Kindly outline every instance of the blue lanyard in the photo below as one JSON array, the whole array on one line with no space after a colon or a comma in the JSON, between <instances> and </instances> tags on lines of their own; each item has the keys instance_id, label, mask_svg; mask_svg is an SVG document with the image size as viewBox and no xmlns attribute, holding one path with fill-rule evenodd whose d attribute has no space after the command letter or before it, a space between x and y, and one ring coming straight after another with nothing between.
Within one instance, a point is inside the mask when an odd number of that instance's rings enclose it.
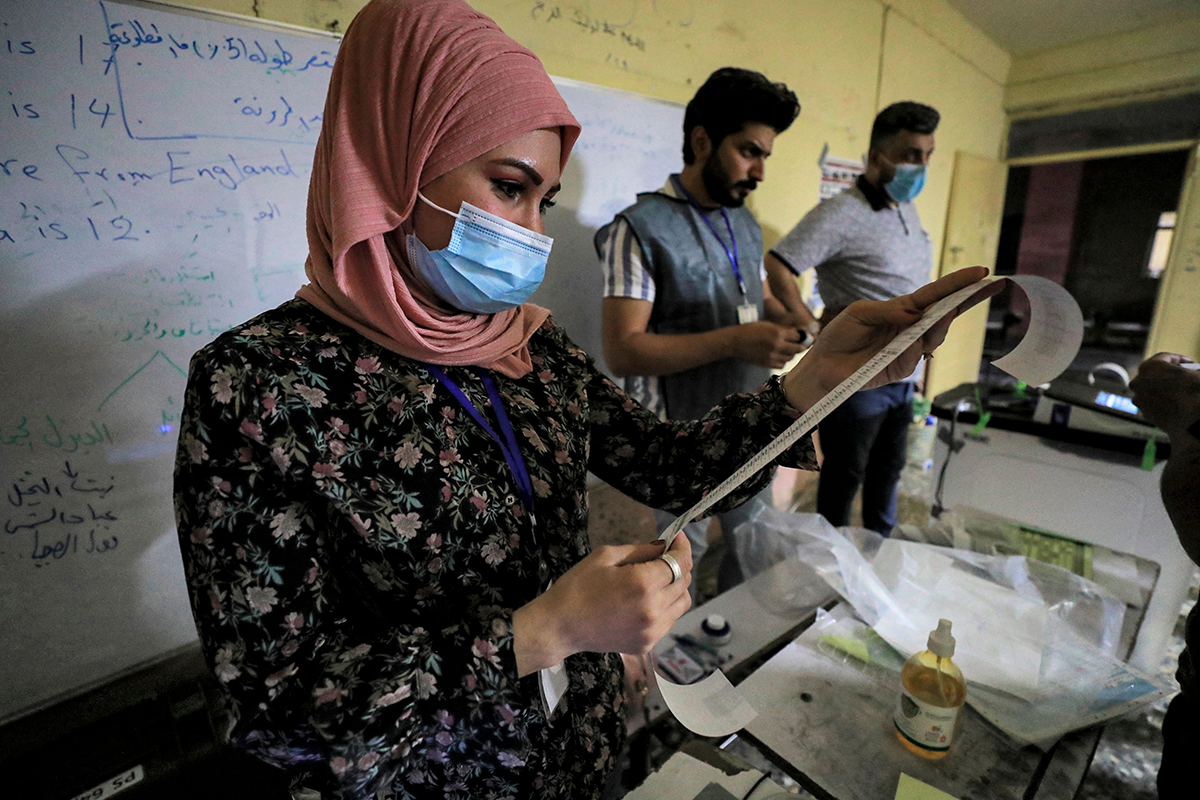
<instances>
[{"instance_id":1,"label":"blue lanyard","mask_svg":"<svg viewBox=\"0 0 1200 800\"><path fill-rule=\"evenodd\" d=\"M450 392L461 405L499 446L516 484L523 504L532 524L536 526L533 501L534 497L531 480L512 427L493 379L485 369L478 370L496 415L503 437L499 436L486 419L460 388L437 365L425 364L425 368Z\"/></svg>"},{"instance_id":2,"label":"blue lanyard","mask_svg":"<svg viewBox=\"0 0 1200 800\"><path fill-rule=\"evenodd\" d=\"M460 388L436 365L424 364L425 368L441 383L499 446L516 484L523 505L530 519L531 533L538 559L538 578L540 583L545 584L549 578L549 569L537 533L536 518L534 512L534 496L531 480L512 427L493 379L486 370L477 369L495 412L503 437L499 436L481 413Z\"/></svg>"},{"instance_id":3,"label":"blue lanyard","mask_svg":"<svg viewBox=\"0 0 1200 800\"><path fill-rule=\"evenodd\" d=\"M745 284L740 272L738 264L738 248L735 236L728 216L724 208L720 208L730 239L732 247L727 246L715 228L704 210L676 176L672 176L672 180L701 216L707 226L724 250L730 263L740 291L744 298L747 294Z\"/></svg>"}]
</instances>

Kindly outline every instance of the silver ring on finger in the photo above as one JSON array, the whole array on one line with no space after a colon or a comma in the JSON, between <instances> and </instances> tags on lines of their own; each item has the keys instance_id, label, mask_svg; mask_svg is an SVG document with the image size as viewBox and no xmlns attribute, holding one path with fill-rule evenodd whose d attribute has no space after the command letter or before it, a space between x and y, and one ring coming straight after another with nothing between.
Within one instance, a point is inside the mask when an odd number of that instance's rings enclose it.
<instances>
[{"instance_id":1,"label":"silver ring on finger","mask_svg":"<svg viewBox=\"0 0 1200 800\"><path fill-rule=\"evenodd\" d=\"M672 584L682 579L682 570L674 556L669 553L663 553L658 558L667 564L671 571L672 575Z\"/></svg>"}]
</instances>

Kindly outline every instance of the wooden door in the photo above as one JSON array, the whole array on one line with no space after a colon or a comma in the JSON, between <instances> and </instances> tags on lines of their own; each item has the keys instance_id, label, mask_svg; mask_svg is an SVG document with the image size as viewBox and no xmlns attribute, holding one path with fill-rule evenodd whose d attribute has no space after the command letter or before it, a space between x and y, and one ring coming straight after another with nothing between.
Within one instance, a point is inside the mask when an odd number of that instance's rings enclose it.
<instances>
[{"instance_id":1,"label":"wooden door","mask_svg":"<svg viewBox=\"0 0 1200 800\"><path fill-rule=\"evenodd\" d=\"M999 240L1007 173L1006 165L998 160L958 151L956 155L941 260L937 273L939 277L968 266L983 265L993 270ZM975 382L978 376L986 326L988 303L983 303L973 308L953 323L949 336L930 361L926 377L926 395L931 398L962 383Z\"/></svg>"}]
</instances>

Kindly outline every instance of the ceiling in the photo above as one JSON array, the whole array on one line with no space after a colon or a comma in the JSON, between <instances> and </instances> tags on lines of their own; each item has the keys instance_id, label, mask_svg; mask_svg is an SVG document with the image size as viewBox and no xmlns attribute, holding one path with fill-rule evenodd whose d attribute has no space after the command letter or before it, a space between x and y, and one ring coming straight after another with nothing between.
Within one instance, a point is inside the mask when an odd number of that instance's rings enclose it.
<instances>
[{"instance_id":1,"label":"ceiling","mask_svg":"<svg viewBox=\"0 0 1200 800\"><path fill-rule=\"evenodd\" d=\"M1095 38L1132 31L1156 25L1200 18L1200 0L948 0L948 2L1001 47L1015 56Z\"/></svg>"}]
</instances>

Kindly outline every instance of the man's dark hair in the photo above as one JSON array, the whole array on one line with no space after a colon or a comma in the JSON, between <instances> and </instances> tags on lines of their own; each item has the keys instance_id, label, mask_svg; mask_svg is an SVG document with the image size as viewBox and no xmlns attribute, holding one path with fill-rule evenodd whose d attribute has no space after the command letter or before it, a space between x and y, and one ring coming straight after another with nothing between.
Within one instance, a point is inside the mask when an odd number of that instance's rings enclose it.
<instances>
[{"instance_id":1,"label":"man's dark hair","mask_svg":"<svg viewBox=\"0 0 1200 800\"><path fill-rule=\"evenodd\" d=\"M920 134L933 134L940 121L940 113L930 106L911 101L901 101L889 105L878 114L873 124L870 141L870 148L878 148L902 130Z\"/></svg>"},{"instance_id":2,"label":"man's dark hair","mask_svg":"<svg viewBox=\"0 0 1200 800\"><path fill-rule=\"evenodd\" d=\"M795 94L782 83L773 83L759 72L732 67L724 67L712 73L686 107L684 122L683 156L685 164L691 164L696 160L689 137L696 125L704 128L715 148L729 135L741 131L747 123L756 122L769 126L778 134L786 130L799 115L800 105Z\"/></svg>"}]
</instances>

